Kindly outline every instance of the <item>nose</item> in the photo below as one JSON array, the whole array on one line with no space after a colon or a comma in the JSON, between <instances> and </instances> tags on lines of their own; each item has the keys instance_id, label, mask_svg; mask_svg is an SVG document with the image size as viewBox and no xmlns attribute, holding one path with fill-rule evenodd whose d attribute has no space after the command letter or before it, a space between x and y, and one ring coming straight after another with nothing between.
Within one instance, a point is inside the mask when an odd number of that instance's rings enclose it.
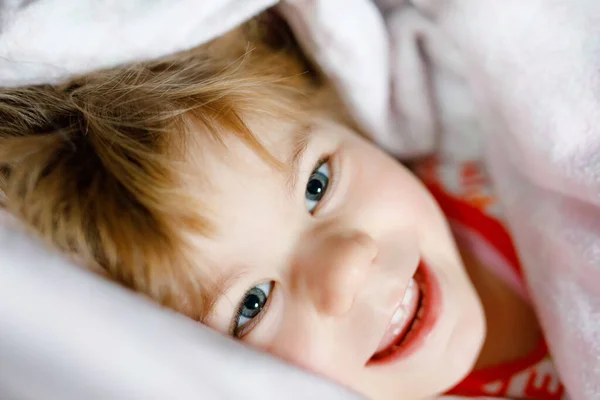
<instances>
[{"instance_id":1,"label":"nose","mask_svg":"<svg viewBox=\"0 0 600 400\"><path fill-rule=\"evenodd\" d=\"M351 308L357 293L365 282L371 267L378 253L378 247L372 237L362 232L356 231L349 231L329 235L315 240L315 244L304 253L299 268L305 282L306 293L310 297L316 308L320 313L333 316L343 315Z\"/></svg>"}]
</instances>

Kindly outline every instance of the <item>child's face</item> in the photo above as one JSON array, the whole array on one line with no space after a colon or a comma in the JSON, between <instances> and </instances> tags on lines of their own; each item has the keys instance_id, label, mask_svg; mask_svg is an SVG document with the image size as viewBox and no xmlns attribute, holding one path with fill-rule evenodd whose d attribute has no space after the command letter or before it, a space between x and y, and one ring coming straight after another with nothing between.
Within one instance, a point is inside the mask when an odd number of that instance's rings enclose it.
<instances>
[{"instance_id":1,"label":"child's face","mask_svg":"<svg viewBox=\"0 0 600 400\"><path fill-rule=\"evenodd\" d=\"M327 377L374 399L416 399L438 394L459 381L472 367L484 338L484 323L481 305L461 263L444 218L431 196L407 169L352 131L331 121L318 120L306 127L262 122L248 124L271 153L295 167L293 172L276 170L237 139L227 140L228 152L216 148L209 156L203 149L199 174L209 177L209 184L198 193L213 209L219 234L211 238L193 238L199 253L211 260L210 274L218 281L227 282L225 290L217 296L213 311L206 320L208 325L221 332L239 336L248 344ZM373 360L383 342L400 341L405 335L407 340L394 352L382 350L378 361ZM304 146L296 141L303 137L308 139ZM416 286L411 280L419 269ZM201 143L204 149L212 147L209 143ZM405 305L399 307L406 293Z\"/></svg>"}]
</instances>

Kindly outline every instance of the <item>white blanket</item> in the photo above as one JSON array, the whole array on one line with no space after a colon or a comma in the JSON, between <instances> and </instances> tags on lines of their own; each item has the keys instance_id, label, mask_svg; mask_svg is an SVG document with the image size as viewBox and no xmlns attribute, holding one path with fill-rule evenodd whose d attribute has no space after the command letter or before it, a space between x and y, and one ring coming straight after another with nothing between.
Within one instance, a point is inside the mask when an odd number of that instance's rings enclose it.
<instances>
[{"instance_id":1,"label":"white blanket","mask_svg":"<svg viewBox=\"0 0 600 400\"><path fill-rule=\"evenodd\" d=\"M600 0L415 0L410 3L399 0L288 0L281 8L305 48L336 83L361 123L381 145L401 156L410 157L436 149L448 157L460 157L464 137L479 137L520 254L537 309L560 373L573 400L600 398L600 85ZM0 241L0 293L10 301L0 301L0 392L14 398L27 395L33 386L48 398L102 398L101 393L111 393L110 398L126 398L128 393L176 393L175 398L242 398L247 360L260 360L253 383L263 398L343 398L345 394L293 369L280 368L279 363L222 340L202 329L122 294L111 297L104 293L120 291L75 272L46 267L49 258L5 234ZM24 0L0 1L0 86L59 81L72 75L125 62L156 57L201 44L276 2L265 0L102 0ZM76 367L78 380L65 380L68 364ZM29 300L18 304L21 290ZM147 329L164 325L169 330ZM50 360L63 367L52 369ZM44 286L40 280L53 275ZM86 328L94 320L96 329ZM52 381L57 373L64 379ZM165 368L156 367L163 359Z\"/></svg>"}]
</instances>

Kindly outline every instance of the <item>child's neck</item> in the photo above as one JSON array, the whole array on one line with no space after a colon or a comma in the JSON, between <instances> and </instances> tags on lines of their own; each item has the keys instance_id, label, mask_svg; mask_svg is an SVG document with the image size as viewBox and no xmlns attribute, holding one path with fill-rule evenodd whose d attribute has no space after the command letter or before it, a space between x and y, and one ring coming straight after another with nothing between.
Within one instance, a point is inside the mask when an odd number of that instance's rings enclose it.
<instances>
[{"instance_id":1,"label":"child's neck","mask_svg":"<svg viewBox=\"0 0 600 400\"><path fill-rule=\"evenodd\" d=\"M471 254L465 249L461 249L461 254L469 275L476 289L483 306L486 317L486 324L487 332L483 347L474 369L479 369L501 364L518 359L532 352L539 343L541 332L537 319L531 306L501 280L496 277L490 269L483 265Z\"/></svg>"}]
</instances>

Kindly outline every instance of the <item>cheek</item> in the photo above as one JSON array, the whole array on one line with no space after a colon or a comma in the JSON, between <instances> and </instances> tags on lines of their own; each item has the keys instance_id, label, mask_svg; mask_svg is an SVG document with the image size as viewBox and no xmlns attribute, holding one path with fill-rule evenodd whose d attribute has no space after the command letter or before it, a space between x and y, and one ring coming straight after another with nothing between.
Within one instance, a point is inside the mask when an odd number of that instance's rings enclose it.
<instances>
[{"instance_id":1,"label":"cheek","mask_svg":"<svg viewBox=\"0 0 600 400\"><path fill-rule=\"evenodd\" d=\"M353 193L348 197L353 199L354 204L352 206L354 210L362 210L371 214L367 220L378 221L387 224L399 225L414 228L424 225L436 224L440 216L434 201L427 190L407 168L377 149L367 149L370 151L357 152L355 170L351 185Z\"/></svg>"},{"instance_id":2,"label":"cheek","mask_svg":"<svg viewBox=\"0 0 600 400\"><path fill-rule=\"evenodd\" d=\"M337 381L339 377L339 369L331 365L331 351L332 345L327 335L320 334L322 322L321 327L315 326L316 329L308 329L307 323L300 323L296 320L283 323L276 335L271 341L268 347L263 350L277 357L303 369L328 378Z\"/></svg>"},{"instance_id":3,"label":"cheek","mask_svg":"<svg viewBox=\"0 0 600 400\"><path fill-rule=\"evenodd\" d=\"M271 354L286 361L302 368L314 372L321 373L324 371L319 371L319 366L322 366L324 360L321 356L326 353L325 348L321 348L320 341L316 338L312 338L305 334L301 329L294 332L286 332L286 329L281 329L272 341L266 351Z\"/></svg>"},{"instance_id":4,"label":"cheek","mask_svg":"<svg viewBox=\"0 0 600 400\"><path fill-rule=\"evenodd\" d=\"M351 329L341 330L342 327L349 328L338 320L325 320L315 315L298 303L297 307L289 305L277 329L277 333L269 340L269 345L260 349L289 363L315 374L326 378L343 385L351 385L352 381L350 378L358 375L361 364L358 359L361 343L357 343L354 337L355 333Z\"/></svg>"}]
</instances>

